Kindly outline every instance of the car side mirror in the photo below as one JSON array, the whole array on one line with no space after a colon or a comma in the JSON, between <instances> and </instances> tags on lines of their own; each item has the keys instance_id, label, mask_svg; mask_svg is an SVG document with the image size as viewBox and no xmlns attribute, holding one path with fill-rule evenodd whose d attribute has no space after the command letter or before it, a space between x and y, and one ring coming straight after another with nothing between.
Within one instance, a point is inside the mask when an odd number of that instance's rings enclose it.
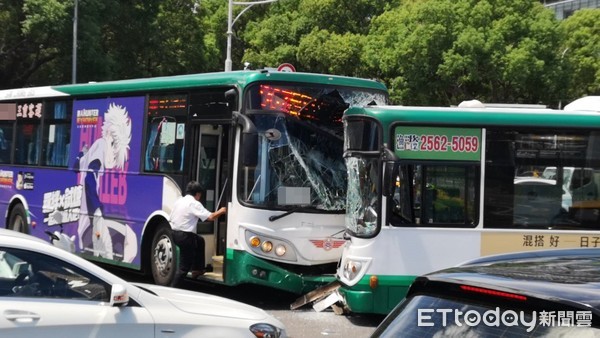
<instances>
[{"instance_id":1,"label":"car side mirror","mask_svg":"<svg viewBox=\"0 0 600 338\"><path fill-rule=\"evenodd\" d=\"M110 306L125 306L128 304L129 298L127 291L127 290L124 285L120 284L114 284L111 288L110 302Z\"/></svg>"}]
</instances>

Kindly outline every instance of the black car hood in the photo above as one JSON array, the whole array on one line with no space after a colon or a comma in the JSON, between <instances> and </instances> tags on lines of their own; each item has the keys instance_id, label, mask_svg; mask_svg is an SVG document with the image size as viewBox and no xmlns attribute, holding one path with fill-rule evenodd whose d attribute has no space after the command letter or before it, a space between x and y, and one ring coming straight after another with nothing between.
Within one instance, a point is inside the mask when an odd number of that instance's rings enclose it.
<instances>
[{"instance_id":1,"label":"black car hood","mask_svg":"<svg viewBox=\"0 0 600 338\"><path fill-rule=\"evenodd\" d=\"M500 289L533 296L544 299L558 298L583 303L600 310L600 256L574 256L570 257L551 257L533 258L509 261L502 261L480 264L474 264L447 269L426 275L425 279L488 286L493 289Z\"/></svg>"}]
</instances>

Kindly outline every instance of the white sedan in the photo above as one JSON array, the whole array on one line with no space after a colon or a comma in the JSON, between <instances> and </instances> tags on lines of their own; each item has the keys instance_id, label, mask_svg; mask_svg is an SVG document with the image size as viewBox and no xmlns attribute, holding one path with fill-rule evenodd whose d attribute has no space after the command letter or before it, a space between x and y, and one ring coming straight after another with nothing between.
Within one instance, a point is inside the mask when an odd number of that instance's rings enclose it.
<instances>
[{"instance_id":1,"label":"white sedan","mask_svg":"<svg viewBox=\"0 0 600 338\"><path fill-rule=\"evenodd\" d=\"M129 337L254 337L275 338L287 336L283 324L262 310L245 304L224 298L196 292L147 284L130 283L75 255L33 237L9 230L0 229L0 337Z\"/></svg>"}]
</instances>

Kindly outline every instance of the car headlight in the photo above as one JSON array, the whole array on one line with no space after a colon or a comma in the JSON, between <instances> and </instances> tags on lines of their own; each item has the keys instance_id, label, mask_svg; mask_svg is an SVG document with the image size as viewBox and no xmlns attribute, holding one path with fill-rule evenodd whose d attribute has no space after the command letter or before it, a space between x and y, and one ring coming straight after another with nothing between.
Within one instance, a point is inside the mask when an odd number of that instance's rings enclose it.
<instances>
[{"instance_id":1,"label":"car headlight","mask_svg":"<svg viewBox=\"0 0 600 338\"><path fill-rule=\"evenodd\" d=\"M264 323L259 323L251 326L250 325L250 330L256 337L263 338L279 338L281 335L281 329L278 328L270 324Z\"/></svg>"}]
</instances>

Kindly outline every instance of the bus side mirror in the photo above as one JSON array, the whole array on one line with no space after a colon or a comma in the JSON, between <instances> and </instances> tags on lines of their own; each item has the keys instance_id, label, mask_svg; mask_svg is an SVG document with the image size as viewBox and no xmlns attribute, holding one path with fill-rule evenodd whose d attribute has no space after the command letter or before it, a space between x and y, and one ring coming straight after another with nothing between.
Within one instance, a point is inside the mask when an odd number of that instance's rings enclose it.
<instances>
[{"instance_id":1,"label":"bus side mirror","mask_svg":"<svg viewBox=\"0 0 600 338\"><path fill-rule=\"evenodd\" d=\"M252 133L247 133L243 132L242 135L242 149L241 147L242 153L242 157L241 161L243 166L253 167L257 165L258 159L258 135L256 132Z\"/></svg>"},{"instance_id":2,"label":"bus side mirror","mask_svg":"<svg viewBox=\"0 0 600 338\"><path fill-rule=\"evenodd\" d=\"M229 89L231 90L227 90L224 95L229 107L230 107L230 110L234 110L236 105L237 99L238 98L237 91L234 89Z\"/></svg>"},{"instance_id":3,"label":"bus side mirror","mask_svg":"<svg viewBox=\"0 0 600 338\"><path fill-rule=\"evenodd\" d=\"M392 150L390 150L386 145L382 149L381 157L384 162L383 163L382 188L382 195L386 197L392 196L394 194L396 186L396 177L393 175L394 171L394 167L395 163L398 159Z\"/></svg>"},{"instance_id":4,"label":"bus side mirror","mask_svg":"<svg viewBox=\"0 0 600 338\"><path fill-rule=\"evenodd\" d=\"M385 162L383 166L384 172L383 171L382 188L382 194L386 197L392 196L394 192L395 188L395 180L392 174L393 174L394 163L392 162Z\"/></svg>"},{"instance_id":5,"label":"bus side mirror","mask_svg":"<svg viewBox=\"0 0 600 338\"><path fill-rule=\"evenodd\" d=\"M237 123L242 126L242 130L241 141L242 145L241 147L242 155L241 162L243 166L253 167L257 165L258 161L258 134L256 128L254 124L247 116L240 113L236 111L232 112L236 122Z\"/></svg>"}]
</instances>

